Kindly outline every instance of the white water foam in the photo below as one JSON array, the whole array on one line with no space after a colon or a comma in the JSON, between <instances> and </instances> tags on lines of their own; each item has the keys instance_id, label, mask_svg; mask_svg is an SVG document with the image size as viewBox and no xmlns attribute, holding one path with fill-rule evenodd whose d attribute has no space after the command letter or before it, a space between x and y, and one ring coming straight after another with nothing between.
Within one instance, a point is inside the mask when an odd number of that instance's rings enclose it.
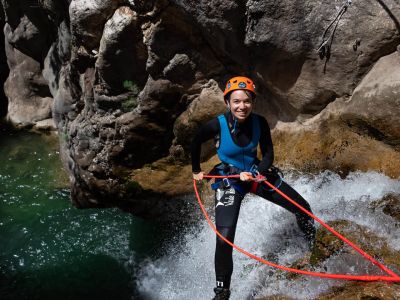
<instances>
[{"instance_id":1,"label":"white water foam","mask_svg":"<svg viewBox=\"0 0 400 300\"><path fill-rule=\"evenodd\" d=\"M327 171L315 176L305 175L299 176L289 175L286 181L308 200L314 213L324 221L339 219L345 219L370 228L376 234L387 241L393 249L400 250L400 231L392 219L381 212L368 207L369 203L379 199L389 193L400 193L400 181L391 179L382 174L374 172L363 173L357 172L349 174L344 180L339 175ZM182 243L172 248L168 254L155 261L150 261L144 265L139 276L138 289L145 299L183 299L211 299L213 295L212 290L215 284L214 266L215 235L204 219L195 232L187 233ZM282 265L289 265L303 256L307 249L306 244L296 224L295 217L285 210L259 197L247 196L241 207L235 243L249 252ZM340 281L303 276L300 280L288 280L281 272L257 262L234 250L234 272L232 278L231 299L252 299L251 295L258 297L282 294L297 299L311 299L327 291L328 287L341 285ZM377 269L360 257L353 255L338 255L327 260L321 268L314 271L355 274L376 274Z\"/></svg>"}]
</instances>

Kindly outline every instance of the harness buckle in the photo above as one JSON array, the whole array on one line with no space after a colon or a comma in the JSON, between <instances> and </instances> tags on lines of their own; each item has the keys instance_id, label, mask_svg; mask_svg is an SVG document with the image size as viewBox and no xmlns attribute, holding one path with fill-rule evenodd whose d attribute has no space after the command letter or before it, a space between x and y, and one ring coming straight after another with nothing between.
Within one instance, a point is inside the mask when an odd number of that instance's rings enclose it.
<instances>
[{"instance_id":1,"label":"harness buckle","mask_svg":"<svg viewBox=\"0 0 400 300\"><path fill-rule=\"evenodd\" d=\"M227 178L223 178L222 181L224 185L225 188L230 188L231 186L230 180Z\"/></svg>"},{"instance_id":2,"label":"harness buckle","mask_svg":"<svg viewBox=\"0 0 400 300\"><path fill-rule=\"evenodd\" d=\"M255 164L253 164L249 170L249 171L252 175L253 177L257 177L259 175L258 166Z\"/></svg>"}]
</instances>

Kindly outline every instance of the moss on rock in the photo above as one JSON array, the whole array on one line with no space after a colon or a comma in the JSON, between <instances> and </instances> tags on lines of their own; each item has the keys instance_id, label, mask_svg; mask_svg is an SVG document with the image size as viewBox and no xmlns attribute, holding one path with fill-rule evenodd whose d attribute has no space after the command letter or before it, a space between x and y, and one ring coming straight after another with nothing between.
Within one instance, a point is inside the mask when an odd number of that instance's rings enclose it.
<instances>
[{"instance_id":1,"label":"moss on rock","mask_svg":"<svg viewBox=\"0 0 400 300\"><path fill-rule=\"evenodd\" d=\"M349 283L341 287L337 287L333 288L325 295L319 297L315 300L340 300L344 299L349 300L391 300L400 299L400 284L389 284L380 282L366 283L359 283Z\"/></svg>"},{"instance_id":2,"label":"moss on rock","mask_svg":"<svg viewBox=\"0 0 400 300\"><path fill-rule=\"evenodd\" d=\"M382 208L383 213L391 217L397 221L398 222L400 222L400 195L398 194L389 194L384 197L380 200L371 203L371 207L375 210L380 208L381 210Z\"/></svg>"},{"instance_id":3,"label":"moss on rock","mask_svg":"<svg viewBox=\"0 0 400 300\"><path fill-rule=\"evenodd\" d=\"M400 170L397 166L400 161L400 153L394 148L373 137L360 133L360 130L348 124L335 115L325 120L304 125L300 124L282 124L276 127L273 131L273 137L276 160L275 158L275 164L287 166L302 171L316 173L325 170L330 170L345 175L352 171L369 171L373 170L382 172L393 178L398 178L400 175ZM375 153L380 153L379 157Z\"/></svg>"},{"instance_id":4,"label":"moss on rock","mask_svg":"<svg viewBox=\"0 0 400 300\"><path fill-rule=\"evenodd\" d=\"M190 165L176 164L168 158L164 158L147 165L142 168L131 171L130 179L142 187L144 191L151 191L157 193L164 194L171 197L187 194L193 192L192 173ZM215 156L202 164L202 169L206 171L211 169L214 165L218 163L218 158ZM204 187L203 191L209 195L208 187Z\"/></svg>"}]
</instances>

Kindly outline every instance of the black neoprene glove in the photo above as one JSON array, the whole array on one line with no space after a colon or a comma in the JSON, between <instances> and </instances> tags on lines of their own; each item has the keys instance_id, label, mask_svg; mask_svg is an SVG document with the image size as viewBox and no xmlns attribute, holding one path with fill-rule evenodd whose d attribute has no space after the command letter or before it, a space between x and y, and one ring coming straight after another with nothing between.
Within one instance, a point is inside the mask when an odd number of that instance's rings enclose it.
<instances>
[{"instance_id":1,"label":"black neoprene glove","mask_svg":"<svg viewBox=\"0 0 400 300\"><path fill-rule=\"evenodd\" d=\"M270 167L272 166L271 162L263 160L259 163L258 167L258 171L261 175L266 176L269 172Z\"/></svg>"}]
</instances>

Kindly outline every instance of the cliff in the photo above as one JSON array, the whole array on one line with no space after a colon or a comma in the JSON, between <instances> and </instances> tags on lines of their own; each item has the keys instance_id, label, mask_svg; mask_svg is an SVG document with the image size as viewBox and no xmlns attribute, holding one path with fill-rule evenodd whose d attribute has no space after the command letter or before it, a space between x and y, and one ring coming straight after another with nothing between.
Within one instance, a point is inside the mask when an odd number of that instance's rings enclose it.
<instances>
[{"instance_id":1,"label":"cliff","mask_svg":"<svg viewBox=\"0 0 400 300\"><path fill-rule=\"evenodd\" d=\"M396 0L355 1L349 6L339 1L291 1L171 0L131 1L126 0L88 1L46 0L42 1L2 0L5 19L4 31L6 55L10 73L4 87L8 100L7 119L18 127L50 127L53 119L60 138L62 159L70 175L72 201L79 207L99 207L118 206L140 216L161 215L177 206L169 197L190 192L189 144L194 133L203 122L224 111L221 90L226 80L233 75L244 74L254 79L258 92L256 111L267 118L273 131L277 165L312 172L328 169L344 174L354 170L377 170L395 178L400 176L400 131L398 126L400 75L400 54L396 49L400 43L400 8ZM211 147L205 147L204 160L211 157Z\"/></svg>"}]
</instances>

